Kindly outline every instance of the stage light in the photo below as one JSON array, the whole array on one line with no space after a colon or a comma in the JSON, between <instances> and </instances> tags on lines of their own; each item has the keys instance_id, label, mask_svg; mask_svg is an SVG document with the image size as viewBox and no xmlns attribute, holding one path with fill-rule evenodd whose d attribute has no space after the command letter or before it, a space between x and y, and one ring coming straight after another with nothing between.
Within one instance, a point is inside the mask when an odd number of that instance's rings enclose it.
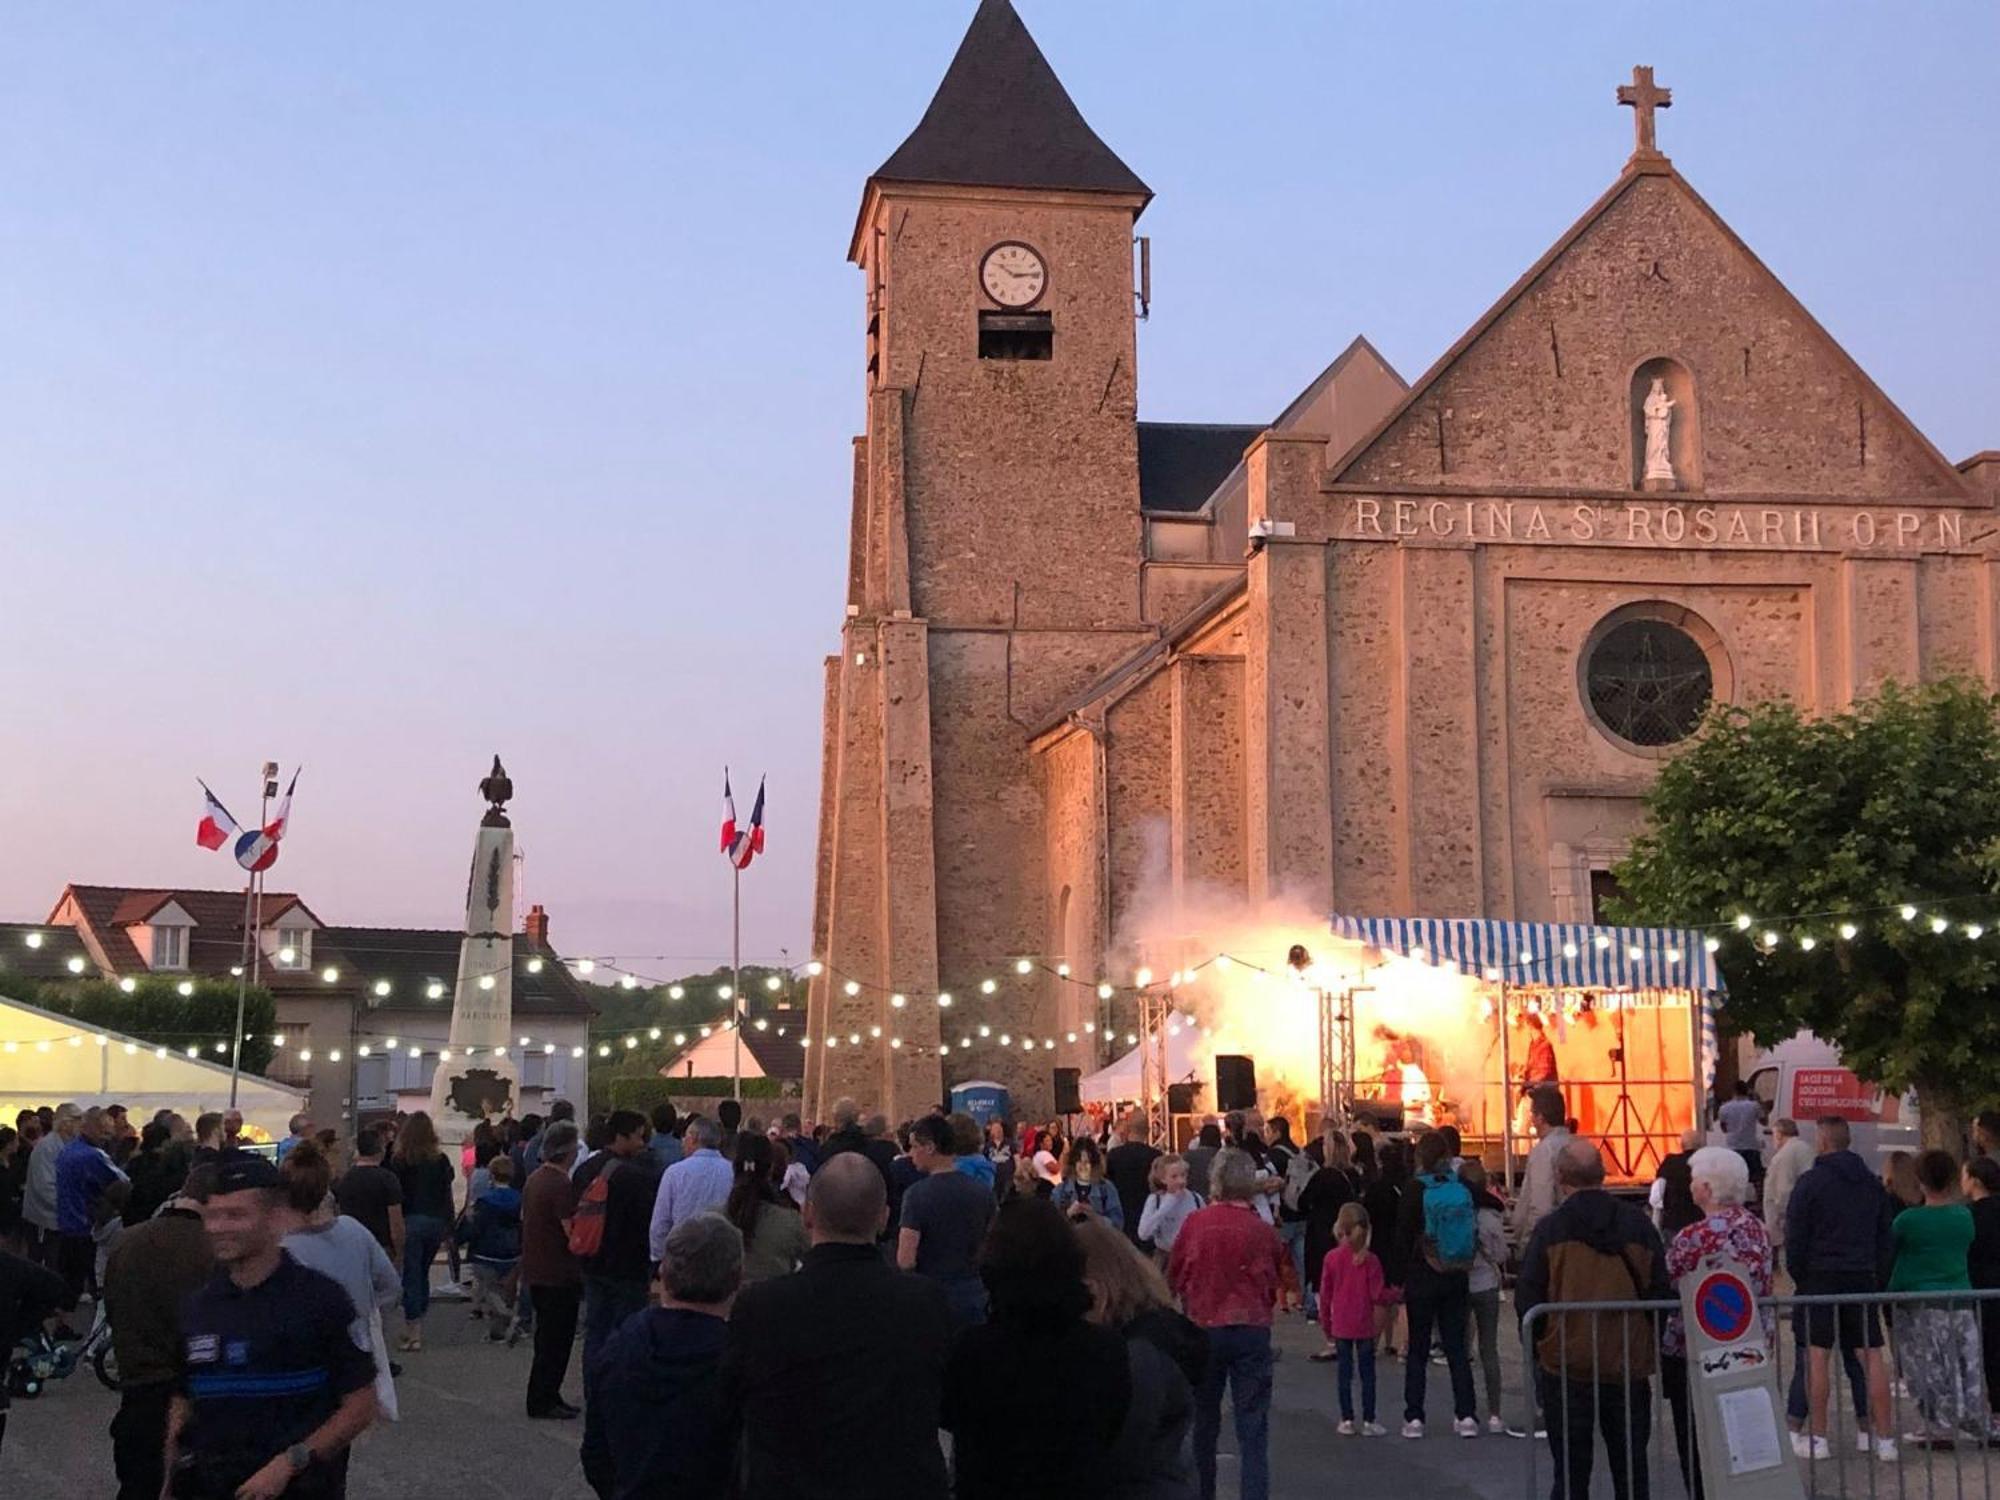
<instances>
[{"instance_id":1,"label":"stage light","mask_svg":"<svg viewBox=\"0 0 2000 1500\"><path fill-rule=\"evenodd\" d=\"M1899 908L1903 920L1908 921L1914 920L1918 913L1918 909L1913 905L1905 904Z\"/></svg>"},{"instance_id":2,"label":"stage light","mask_svg":"<svg viewBox=\"0 0 2000 1500\"><path fill-rule=\"evenodd\" d=\"M1031 973L1033 969L1033 962L1026 958L1017 960L1015 967L1017 973L1023 975Z\"/></svg>"},{"instance_id":3,"label":"stage light","mask_svg":"<svg viewBox=\"0 0 2000 1500\"><path fill-rule=\"evenodd\" d=\"M906 997L900 993L891 994L890 1001L892 1008L903 1008L907 1005Z\"/></svg>"},{"instance_id":4,"label":"stage light","mask_svg":"<svg viewBox=\"0 0 2000 1500\"><path fill-rule=\"evenodd\" d=\"M997 989L997 984L995 980L989 978L981 981L979 988L983 995L993 995Z\"/></svg>"},{"instance_id":5,"label":"stage light","mask_svg":"<svg viewBox=\"0 0 2000 1500\"><path fill-rule=\"evenodd\" d=\"M1108 1000L1112 998L1114 993L1114 987L1107 982L1098 984L1097 995L1102 1000Z\"/></svg>"},{"instance_id":6,"label":"stage light","mask_svg":"<svg viewBox=\"0 0 2000 1500\"><path fill-rule=\"evenodd\" d=\"M858 996L861 990L860 982L849 979L843 986L844 993L850 997Z\"/></svg>"},{"instance_id":7,"label":"stage light","mask_svg":"<svg viewBox=\"0 0 2000 1500\"><path fill-rule=\"evenodd\" d=\"M1930 924L1932 932L1939 935L1943 934L1949 927L1948 921L1942 917L1932 917Z\"/></svg>"}]
</instances>

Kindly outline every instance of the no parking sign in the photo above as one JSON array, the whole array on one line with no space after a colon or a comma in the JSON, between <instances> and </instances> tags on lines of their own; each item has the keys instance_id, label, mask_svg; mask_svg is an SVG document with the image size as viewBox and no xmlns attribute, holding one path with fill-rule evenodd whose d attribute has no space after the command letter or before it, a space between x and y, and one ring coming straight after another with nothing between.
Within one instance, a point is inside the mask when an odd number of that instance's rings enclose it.
<instances>
[{"instance_id":1,"label":"no parking sign","mask_svg":"<svg viewBox=\"0 0 2000 1500\"><path fill-rule=\"evenodd\" d=\"M1756 1307L1754 1297L1747 1282L1733 1270L1712 1271L1698 1283L1692 1301L1695 1320L1702 1331L1718 1345L1734 1344L1750 1331L1756 1320Z\"/></svg>"}]
</instances>

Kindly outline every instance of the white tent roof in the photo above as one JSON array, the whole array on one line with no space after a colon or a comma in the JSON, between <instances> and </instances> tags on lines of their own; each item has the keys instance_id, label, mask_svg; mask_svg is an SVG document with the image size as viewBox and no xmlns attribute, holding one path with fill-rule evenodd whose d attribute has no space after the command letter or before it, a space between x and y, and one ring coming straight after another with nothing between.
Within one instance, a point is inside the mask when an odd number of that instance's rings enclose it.
<instances>
[{"instance_id":1,"label":"white tent roof","mask_svg":"<svg viewBox=\"0 0 2000 1500\"><path fill-rule=\"evenodd\" d=\"M160 1108L170 1107L187 1116L229 1108L230 1070L226 1065L195 1059L168 1048L162 1057L157 1047L122 1034L80 1024L75 1019L0 995L0 1116L10 1120L20 1108L73 1101L84 1107L122 1102L135 1122L144 1123ZM246 1073L240 1078L237 1105L247 1123L262 1126L275 1140L287 1134L290 1117L305 1107L306 1091Z\"/></svg>"},{"instance_id":2,"label":"white tent roof","mask_svg":"<svg viewBox=\"0 0 2000 1500\"><path fill-rule=\"evenodd\" d=\"M733 1032L724 1027L713 1031L676 1055L659 1070L662 1077L731 1077L733 1068L740 1066L740 1076L746 1079L758 1079L767 1076L747 1043L738 1049Z\"/></svg>"},{"instance_id":3,"label":"white tent roof","mask_svg":"<svg viewBox=\"0 0 2000 1500\"><path fill-rule=\"evenodd\" d=\"M1135 1047L1121 1057L1079 1081L1079 1096L1086 1101L1106 1101L1137 1100L1141 1093L1141 1047ZM1199 1054L1196 1029L1184 1023L1168 1027L1166 1081L1170 1084L1188 1081L1196 1071Z\"/></svg>"}]
</instances>

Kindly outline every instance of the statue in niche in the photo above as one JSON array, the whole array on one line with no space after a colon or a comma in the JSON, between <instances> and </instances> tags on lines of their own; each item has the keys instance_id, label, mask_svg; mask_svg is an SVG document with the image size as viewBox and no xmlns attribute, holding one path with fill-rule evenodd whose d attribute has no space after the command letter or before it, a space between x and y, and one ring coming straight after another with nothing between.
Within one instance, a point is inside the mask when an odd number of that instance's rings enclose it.
<instances>
[{"instance_id":1,"label":"statue in niche","mask_svg":"<svg viewBox=\"0 0 2000 1500\"><path fill-rule=\"evenodd\" d=\"M1664 487L1673 485L1676 479L1670 453L1671 426L1676 403L1667 393L1662 377L1655 376L1642 406L1645 440L1644 482L1649 488L1659 483Z\"/></svg>"}]
</instances>

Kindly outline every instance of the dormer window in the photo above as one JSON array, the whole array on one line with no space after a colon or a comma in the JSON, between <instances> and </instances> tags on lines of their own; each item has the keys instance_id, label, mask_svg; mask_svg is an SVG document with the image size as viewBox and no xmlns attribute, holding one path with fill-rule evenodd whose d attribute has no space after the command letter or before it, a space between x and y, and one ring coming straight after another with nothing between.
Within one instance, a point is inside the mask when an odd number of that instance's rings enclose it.
<instances>
[{"instance_id":1,"label":"dormer window","mask_svg":"<svg viewBox=\"0 0 2000 1500\"><path fill-rule=\"evenodd\" d=\"M274 956L277 967L287 970L304 970L310 968L312 960L311 947L312 930L307 927L282 926L278 929L276 950Z\"/></svg>"},{"instance_id":2,"label":"dormer window","mask_svg":"<svg viewBox=\"0 0 2000 1500\"><path fill-rule=\"evenodd\" d=\"M177 924L154 924L151 929L152 940L150 965L153 970L185 970L188 962L188 926Z\"/></svg>"}]
</instances>

